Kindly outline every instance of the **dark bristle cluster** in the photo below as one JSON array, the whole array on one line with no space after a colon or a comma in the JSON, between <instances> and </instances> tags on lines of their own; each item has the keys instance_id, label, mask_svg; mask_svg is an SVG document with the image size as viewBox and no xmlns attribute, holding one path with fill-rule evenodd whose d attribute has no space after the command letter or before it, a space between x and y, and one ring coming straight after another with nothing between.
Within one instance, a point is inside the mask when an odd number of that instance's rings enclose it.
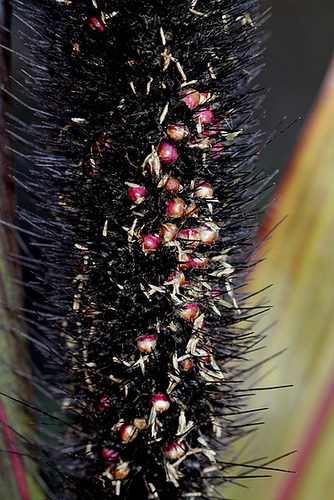
<instances>
[{"instance_id":1,"label":"dark bristle cluster","mask_svg":"<svg viewBox=\"0 0 334 500\"><path fill-rule=\"evenodd\" d=\"M237 424L243 405L238 364L256 340L241 324L254 313L246 307L241 287L251 263L252 239L256 225L256 200L262 181L254 166L258 145L257 110L261 97L251 83L258 71L260 50L258 2L254 0L39 0L34 6L21 5L19 14L34 31L25 41L30 51L26 89L40 104L39 123L30 133L35 146L29 156L34 166L28 188L49 216L28 215L36 232L42 239L43 265L36 285L45 299L39 313L39 336L44 336L44 352L55 375L53 392L61 407L54 416L64 421L63 434L56 435L57 445L45 445L44 462L51 464L53 496L64 499L215 499L214 478L224 480L223 449L244 430Z\"/></svg>"}]
</instances>

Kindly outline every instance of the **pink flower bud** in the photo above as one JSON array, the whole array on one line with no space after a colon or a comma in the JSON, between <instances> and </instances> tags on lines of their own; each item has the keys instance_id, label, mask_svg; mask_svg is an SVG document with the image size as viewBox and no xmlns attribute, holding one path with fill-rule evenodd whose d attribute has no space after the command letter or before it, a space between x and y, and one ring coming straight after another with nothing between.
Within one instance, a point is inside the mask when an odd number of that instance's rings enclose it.
<instances>
[{"instance_id":1,"label":"pink flower bud","mask_svg":"<svg viewBox=\"0 0 334 500\"><path fill-rule=\"evenodd\" d=\"M202 243L207 244L211 244L215 241L216 237L216 232L212 229L208 227L203 227L199 229L199 237Z\"/></svg>"},{"instance_id":2,"label":"pink flower bud","mask_svg":"<svg viewBox=\"0 0 334 500\"><path fill-rule=\"evenodd\" d=\"M186 207L185 214L187 216L192 217L196 215L197 215L197 207L195 203L194 202L192 203Z\"/></svg>"},{"instance_id":3,"label":"pink flower bud","mask_svg":"<svg viewBox=\"0 0 334 500\"><path fill-rule=\"evenodd\" d=\"M202 105L206 103L211 97L211 94L209 93L200 93L200 99L199 104Z\"/></svg>"},{"instance_id":4,"label":"pink flower bud","mask_svg":"<svg viewBox=\"0 0 334 500\"><path fill-rule=\"evenodd\" d=\"M110 471L112 475L115 480L120 480L125 479L128 475L130 471L130 467L129 466L130 462L124 462L117 465L112 466Z\"/></svg>"},{"instance_id":5,"label":"pink flower bud","mask_svg":"<svg viewBox=\"0 0 334 500\"><path fill-rule=\"evenodd\" d=\"M182 270L186 270L190 268L191 266L191 260L192 260L190 255L183 252L176 254L176 256L178 263L178 268Z\"/></svg>"},{"instance_id":6,"label":"pink flower bud","mask_svg":"<svg viewBox=\"0 0 334 500\"><path fill-rule=\"evenodd\" d=\"M223 295L223 292L221 288L217 286L210 291L210 293L211 297L215 300L219 300L222 299Z\"/></svg>"},{"instance_id":7,"label":"pink flower bud","mask_svg":"<svg viewBox=\"0 0 334 500\"><path fill-rule=\"evenodd\" d=\"M207 109L208 110L203 110L194 114L194 118L197 122L198 120L202 126L204 126L208 125L213 122L214 118L212 111Z\"/></svg>"},{"instance_id":8,"label":"pink flower bud","mask_svg":"<svg viewBox=\"0 0 334 500\"><path fill-rule=\"evenodd\" d=\"M211 186L207 183L197 183L195 186L194 196L197 198L205 199L207 198L211 198L213 194L213 191Z\"/></svg>"},{"instance_id":9,"label":"pink flower bud","mask_svg":"<svg viewBox=\"0 0 334 500\"><path fill-rule=\"evenodd\" d=\"M188 107L188 108L193 109L199 104L200 100L200 96L199 92L194 89L190 88L187 89L183 91L182 92L182 99Z\"/></svg>"},{"instance_id":10,"label":"pink flower bud","mask_svg":"<svg viewBox=\"0 0 334 500\"><path fill-rule=\"evenodd\" d=\"M129 199L137 204L139 204L143 202L144 201L147 194L147 192L145 188L143 187L131 187L127 192L127 196Z\"/></svg>"},{"instance_id":11,"label":"pink flower bud","mask_svg":"<svg viewBox=\"0 0 334 500\"><path fill-rule=\"evenodd\" d=\"M172 140L176 141L180 141L188 137L190 133L188 127L181 125L168 125L167 130L167 134Z\"/></svg>"},{"instance_id":12,"label":"pink flower bud","mask_svg":"<svg viewBox=\"0 0 334 500\"><path fill-rule=\"evenodd\" d=\"M149 353L156 348L157 342L157 337L154 335L141 335L137 340L137 346L139 350L143 353Z\"/></svg>"},{"instance_id":13,"label":"pink flower bud","mask_svg":"<svg viewBox=\"0 0 334 500\"><path fill-rule=\"evenodd\" d=\"M121 439L124 443L128 443L134 440L138 433L138 429L131 424L124 424L119 430L119 434Z\"/></svg>"},{"instance_id":14,"label":"pink flower bud","mask_svg":"<svg viewBox=\"0 0 334 500\"><path fill-rule=\"evenodd\" d=\"M172 281L177 275L179 287L181 287L186 284L185 276L182 271L175 271L174 273L173 271L167 280L168 281Z\"/></svg>"},{"instance_id":15,"label":"pink flower bud","mask_svg":"<svg viewBox=\"0 0 334 500\"><path fill-rule=\"evenodd\" d=\"M177 151L173 146L168 143L161 143L159 146L157 151L160 159L161 163L166 164L170 164L176 161L178 155Z\"/></svg>"},{"instance_id":16,"label":"pink flower bud","mask_svg":"<svg viewBox=\"0 0 334 500\"><path fill-rule=\"evenodd\" d=\"M178 193L179 192L181 188L181 184L180 183L177 179L171 177L169 178L168 178L164 187L165 191L170 194L174 195Z\"/></svg>"},{"instance_id":17,"label":"pink flower bud","mask_svg":"<svg viewBox=\"0 0 334 500\"><path fill-rule=\"evenodd\" d=\"M160 242L160 238L155 236L149 235L142 235L143 240L142 244L142 248L145 253L152 253L158 250L158 247Z\"/></svg>"},{"instance_id":18,"label":"pink flower bud","mask_svg":"<svg viewBox=\"0 0 334 500\"><path fill-rule=\"evenodd\" d=\"M90 17L87 22L88 26L94 30L102 32L104 31L104 27L103 23L101 19L97 17Z\"/></svg>"},{"instance_id":19,"label":"pink flower bud","mask_svg":"<svg viewBox=\"0 0 334 500\"><path fill-rule=\"evenodd\" d=\"M107 398L106 397L102 397L99 402L98 404L97 402L97 408L101 411L103 411L107 409L111 405L111 401Z\"/></svg>"},{"instance_id":20,"label":"pink flower bud","mask_svg":"<svg viewBox=\"0 0 334 500\"><path fill-rule=\"evenodd\" d=\"M178 227L174 224L168 223L166 223L161 226L159 234L163 239L166 243L173 241L176 237L178 233Z\"/></svg>"},{"instance_id":21,"label":"pink flower bud","mask_svg":"<svg viewBox=\"0 0 334 500\"><path fill-rule=\"evenodd\" d=\"M173 218L178 218L183 216L185 212L185 205L184 201L180 198L175 198L171 200L170 200L167 206L166 212L168 217Z\"/></svg>"},{"instance_id":22,"label":"pink flower bud","mask_svg":"<svg viewBox=\"0 0 334 500\"><path fill-rule=\"evenodd\" d=\"M211 148L210 153L211 154L213 159L219 159L223 154L223 143L219 142L218 142Z\"/></svg>"},{"instance_id":23,"label":"pink flower bud","mask_svg":"<svg viewBox=\"0 0 334 500\"><path fill-rule=\"evenodd\" d=\"M205 269L208 263L208 259L205 257L194 257L191 262L192 267L198 269Z\"/></svg>"},{"instance_id":24,"label":"pink flower bud","mask_svg":"<svg viewBox=\"0 0 334 500\"><path fill-rule=\"evenodd\" d=\"M110 462L114 462L117 458L118 454L114 449L102 448L101 453L102 458Z\"/></svg>"},{"instance_id":25,"label":"pink flower bud","mask_svg":"<svg viewBox=\"0 0 334 500\"><path fill-rule=\"evenodd\" d=\"M199 244L200 240L198 232L196 229L184 229L186 230L181 230L178 235L178 236L186 246L188 248L194 248Z\"/></svg>"},{"instance_id":26,"label":"pink flower bud","mask_svg":"<svg viewBox=\"0 0 334 500\"><path fill-rule=\"evenodd\" d=\"M164 394L160 393L158 393L153 396L150 402L151 406L155 409L156 412L163 412L168 410L170 406L170 403L168 399Z\"/></svg>"},{"instance_id":27,"label":"pink flower bud","mask_svg":"<svg viewBox=\"0 0 334 500\"><path fill-rule=\"evenodd\" d=\"M165 456L170 460L175 460L183 456L186 452L186 448L185 443L181 442L182 443L174 443L170 445L165 446L163 449Z\"/></svg>"},{"instance_id":28,"label":"pink flower bud","mask_svg":"<svg viewBox=\"0 0 334 500\"><path fill-rule=\"evenodd\" d=\"M187 304L181 308L180 312L180 316L184 319L188 321L193 321L195 320L197 316L199 311L199 306L198 308L197 304L191 303L193 304Z\"/></svg>"}]
</instances>

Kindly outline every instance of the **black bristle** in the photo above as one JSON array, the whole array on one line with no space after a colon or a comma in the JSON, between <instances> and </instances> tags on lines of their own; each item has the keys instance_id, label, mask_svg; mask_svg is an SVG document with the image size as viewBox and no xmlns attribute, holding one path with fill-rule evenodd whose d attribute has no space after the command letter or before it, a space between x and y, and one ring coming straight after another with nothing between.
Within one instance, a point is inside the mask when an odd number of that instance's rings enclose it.
<instances>
[{"instance_id":1,"label":"black bristle","mask_svg":"<svg viewBox=\"0 0 334 500\"><path fill-rule=\"evenodd\" d=\"M31 162L31 178L23 181L35 198L39 213L30 214L22 210L22 219L30 221L43 257L33 285L44 300L33 316L34 336L46 344L42 349L54 379L49 387L58 403L54 424L59 427L52 444L40 445L40 456L55 497L63 499L215 499L217 479L228 481L229 468L220 461L228 444L248 430L242 415L248 391L240 392L240 364L260 337L244 328L244 322L260 311L249 308L242 289L251 266L258 212L257 206L266 180L255 168L260 139L257 125L263 93L252 83L261 66L261 19L258 0L71 0L41 0L30 5L18 2L18 15L33 32L22 36L28 51L25 88L38 104L38 123L29 132L33 146L26 154ZM167 229L178 232L170 241L164 233ZM173 134L183 132L181 140Z\"/></svg>"}]
</instances>

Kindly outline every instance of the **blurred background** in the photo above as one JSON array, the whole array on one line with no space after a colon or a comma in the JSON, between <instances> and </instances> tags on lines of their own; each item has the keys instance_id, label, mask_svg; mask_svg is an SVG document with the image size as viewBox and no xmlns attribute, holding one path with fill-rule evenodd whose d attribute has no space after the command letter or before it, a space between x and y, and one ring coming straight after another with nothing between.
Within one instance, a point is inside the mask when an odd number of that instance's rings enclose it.
<instances>
[{"instance_id":1,"label":"blurred background","mask_svg":"<svg viewBox=\"0 0 334 500\"><path fill-rule=\"evenodd\" d=\"M261 413L258 420L264 424L239 445L239 453L231 457L236 461L260 459L257 463L296 471L290 474L267 471L256 471L252 474L267 474L274 477L259 479L236 479L237 484L223 493L225 499L253 500L332 500L334 487L334 211L334 65L323 87L323 81L329 67L334 47L334 0L264 0L263 9L271 8L271 17L264 27L269 35L264 56L265 66L259 78L260 84L270 90L265 101L266 117L261 125L267 138L286 115L283 128L300 117L298 121L265 149L259 163L268 173L280 169L280 174L276 176L277 188L271 197L273 201L265 221L262 236L285 218L263 246L258 256L266 259L254 270L248 290L255 291L272 284L262 299L272 307L259 321L255 328L257 332L266 331L267 337L257 352L249 353L251 365L269 359L247 382L249 387L267 387L293 384L291 388L259 391L249 402L252 408L270 408ZM293 455L273 463L269 461L295 450Z\"/></svg>"},{"instance_id":2,"label":"blurred background","mask_svg":"<svg viewBox=\"0 0 334 500\"><path fill-rule=\"evenodd\" d=\"M308 115L318 93L334 49L334 0L264 0L262 4L262 10L271 9L271 16L264 26L269 38L264 43L266 49L264 55L265 66L259 78L262 86L270 90L263 106L267 111L262 127L267 135L275 129L284 116L287 116L286 125L300 117L300 121L291 128L265 150L260 161L263 166L269 170L283 169L294 148L298 135L307 119Z\"/></svg>"}]
</instances>

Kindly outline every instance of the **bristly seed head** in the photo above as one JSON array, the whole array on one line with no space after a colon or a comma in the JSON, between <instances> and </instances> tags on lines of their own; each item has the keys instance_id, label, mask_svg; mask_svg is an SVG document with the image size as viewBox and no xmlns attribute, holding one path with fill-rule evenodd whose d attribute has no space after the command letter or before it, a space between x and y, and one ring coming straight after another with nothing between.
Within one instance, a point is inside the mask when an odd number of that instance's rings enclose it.
<instances>
[{"instance_id":1,"label":"bristly seed head","mask_svg":"<svg viewBox=\"0 0 334 500\"><path fill-rule=\"evenodd\" d=\"M27 86L39 101L41 123L30 134L36 145L27 155L33 164L32 180L26 182L48 216L32 215L33 230L41 240L42 256L36 260L38 292L48 306L43 305L33 312L40 322L36 346L45 341L55 379L51 394L56 398L55 423L63 419L64 436L56 437L49 470L52 498L118 500L213 498L214 477L227 477L222 457L228 443L240 435L238 410L242 408L241 392L236 392L242 370L235 364L255 345L248 329L241 333L250 315L249 308L241 307L246 270L252 266L252 239L256 222L255 194L263 187L254 165L258 150L255 114L260 95L247 87L258 69L253 64L259 54L257 0L182 0L175 2L132 0L45 0L19 3L33 25L33 39L26 42L29 47Z\"/></svg>"}]
</instances>

